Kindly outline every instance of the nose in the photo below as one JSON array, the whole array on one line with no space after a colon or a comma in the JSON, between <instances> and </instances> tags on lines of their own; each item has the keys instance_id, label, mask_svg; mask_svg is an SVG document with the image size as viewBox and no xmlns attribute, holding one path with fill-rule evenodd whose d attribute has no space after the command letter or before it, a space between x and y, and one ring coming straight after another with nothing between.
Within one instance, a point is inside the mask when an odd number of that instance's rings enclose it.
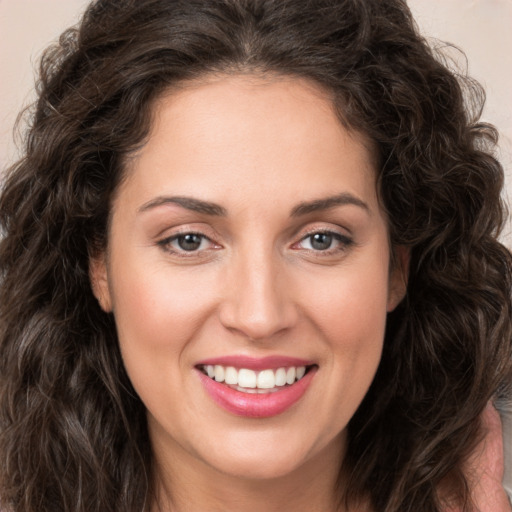
<instances>
[{"instance_id":1,"label":"nose","mask_svg":"<svg viewBox=\"0 0 512 512\"><path fill-rule=\"evenodd\" d=\"M267 340L278 334L290 329L298 322L298 312L293 300L292 283L279 257L268 250L259 249L255 251L253 246L242 253L233 261L225 283L225 293L219 311L219 318L224 327L253 341L260 341Z\"/></svg>"}]
</instances>

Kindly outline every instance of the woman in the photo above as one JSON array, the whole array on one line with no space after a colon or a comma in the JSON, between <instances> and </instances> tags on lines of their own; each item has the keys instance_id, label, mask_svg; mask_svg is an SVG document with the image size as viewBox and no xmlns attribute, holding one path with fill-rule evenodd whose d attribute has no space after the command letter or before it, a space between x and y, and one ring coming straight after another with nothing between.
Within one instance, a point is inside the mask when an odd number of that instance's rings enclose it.
<instances>
[{"instance_id":1,"label":"woman","mask_svg":"<svg viewBox=\"0 0 512 512\"><path fill-rule=\"evenodd\" d=\"M111 0L92 3L78 29L66 32L43 59L39 98L23 159L9 172L0 205L3 240L0 250L1 282L1 497L4 508L15 511L166 511L199 510L438 511L482 508L478 487L483 482L479 443L486 442L485 405L508 390L511 377L511 258L497 239L505 213L499 198L504 176L500 166L487 150L495 138L493 128L477 123L470 101L481 101L481 89L440 65L417 33L404 2L308 0ZM500 485L490 488L493 510L507 510Z\"/></svg>"}]
</instances>

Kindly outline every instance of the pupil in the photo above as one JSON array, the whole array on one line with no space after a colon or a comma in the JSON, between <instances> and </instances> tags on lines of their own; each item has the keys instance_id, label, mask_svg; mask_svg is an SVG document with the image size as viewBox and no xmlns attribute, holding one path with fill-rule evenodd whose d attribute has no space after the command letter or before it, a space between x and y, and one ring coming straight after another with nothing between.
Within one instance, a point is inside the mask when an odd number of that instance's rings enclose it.
<instances>
[{"instance_id":1,"label":"pupil","mask_svg":"<svg viewBox=\"0 0 512 512\"><path fill-rule=\"evenodd\" d=\"M200 235L194 234L187 234L182 236L178 237L178 244L180 248L186 251L191 251L196 250L200 246L202 238Z\"/></svg>"},{"instance_id":2,"label":"pupil","mask_svg":"<svg viewBox=\"0 0 512 512\"><path fill-rule=\"evenodd\" d=\"M332 235L324 233L317 233L312 235L311 242L311 246L315 249L320 250L324 250L328 249L331 245L332 241Z\"/></svg>"}]
</instances>

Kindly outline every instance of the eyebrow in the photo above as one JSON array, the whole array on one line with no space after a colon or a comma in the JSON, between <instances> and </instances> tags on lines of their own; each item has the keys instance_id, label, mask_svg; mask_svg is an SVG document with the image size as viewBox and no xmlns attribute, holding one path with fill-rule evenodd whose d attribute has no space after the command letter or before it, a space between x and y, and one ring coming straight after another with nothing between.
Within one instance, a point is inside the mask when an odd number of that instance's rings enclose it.
<instances>
[{"instance_id":1,"label":"eyebrow","mask_svg":"<svg viewBox=\"0 0 512 512\"><path fill-rule=\"evenodd\" d=\"M227 216L227 210L218 204L190 197L182 196L160 196L151 200L144 204L139 208L139 212L144 212L157 207L168 204L175 204L183 208L203 214L214 216ZM297 217L329 209L337 206L352 205L357 206L369 213L370 209L366 203L350 193L342 193L337 195L300 203L291 210L290 217Z\"/></svg>"},{"instance_id":2,"label":"eyebrow","mask_svg":"<svg viewBox=\"0 0 512 512\"><path fill-rule=\"evenodd\" d=\"M343 193L336 195L300 203L291 210L291 217L296 217L329 209L337 206L352 205L359 207L366 211L368 213L370 213L370 208L364 201L349 193Z\"/></svg>"},{"instance_id":3,"label":"eyebrow","mask_svg":"<svg viewBox=\"0 0 512 512\"><path fill-rule=\"evenodd\" d=\"M139 212L144 212L157 207L168 204L175 204L189 210L208 215L215 216L227 216L227 210L221 206L217 204L189 197L181 196L160 196L151 200L144 204L139 208Z\"/></svg>"}]
</instances>

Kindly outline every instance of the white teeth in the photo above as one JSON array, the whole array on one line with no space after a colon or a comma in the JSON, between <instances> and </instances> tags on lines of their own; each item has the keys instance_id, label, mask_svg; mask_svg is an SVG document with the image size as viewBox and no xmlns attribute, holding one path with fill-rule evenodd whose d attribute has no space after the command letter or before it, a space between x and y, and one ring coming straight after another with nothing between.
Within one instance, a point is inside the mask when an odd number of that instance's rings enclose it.
<instances>
[{"instance_id":1,"label":"white teeth","mask_svg":"<svg viewBox=\"0 0 512 512\"><path fill-rule=\"evenodd\" d=\"M227 367L225 371L225 380L226 384L237 385L238 383L238 374L237 370L233 367Z\"/></svg>"},{"instance_id":2,"label":"white teeth","mask_svg":"<svg viewBox=\"0 0 512 512\"><path fill-rule=\"evenodd\" d=\"M286 385L286 369L284 368L280 368L276 371L275 378L275 385L280 387Z\"/></svg>"},{"instance_id":3,"label":"white teeth","mask_svg":"<svg viewBox=\"0 0 512 512\"><path fill-rule=\"evenodd\" d=\"M218 382L224 382L229 385L236 386L237 388L269 390L287 385L292 385L295 381L303 378L306 372L306 366L294 367L282 367L275 370L268 369L257 372L252 370L243 368L239 369L231 366L225 367L221 365L206 365L202 368L208 376Z\"/></svg>"},{"instance_id":4,"label":"white teeth","mask_svg":"<svg viewBox=\"0 0 512 512\"><path fill-rule=\"evenodd\" d=\"M269 369L270 370L265 370L260 372L257 377L257 387L261 389L270 389L275 387L275 376L273 371Z\"/></svg>"},{"instance_id":5,"label":"white teeth","mask_svg":"<svg viewBox=\"0 0 512 512\"><path fill-rule=\"evenodd\" d=\"M296 371L295 367L291 367L287 369L286 378L286 380L287 384L291 385L292 384L295 382L296 375Z\"/></svg>"},{"instance_id":6,"label":"white teeth","mask_svg":"<svg viewBox=\"0 0 512 512\"><path fill-rule=\"evenodd\" d=\"M215 374L214 375L215 380L218 382L223 382L225 377L225 374L224 367L220 365L215 365L214 370Z\"/></svg>"},{"instance_id":7,"label":"white teeth","mask_svg":"<svg viewBox=\"0 0 512 512\"><path fill-rule=\"evenodd\" d=\"M240 369L238 373L238 385L242 387L249 388L257 388L257 379L256 374L253 370L245 369Z\"/></svg>"}]
</instances>

